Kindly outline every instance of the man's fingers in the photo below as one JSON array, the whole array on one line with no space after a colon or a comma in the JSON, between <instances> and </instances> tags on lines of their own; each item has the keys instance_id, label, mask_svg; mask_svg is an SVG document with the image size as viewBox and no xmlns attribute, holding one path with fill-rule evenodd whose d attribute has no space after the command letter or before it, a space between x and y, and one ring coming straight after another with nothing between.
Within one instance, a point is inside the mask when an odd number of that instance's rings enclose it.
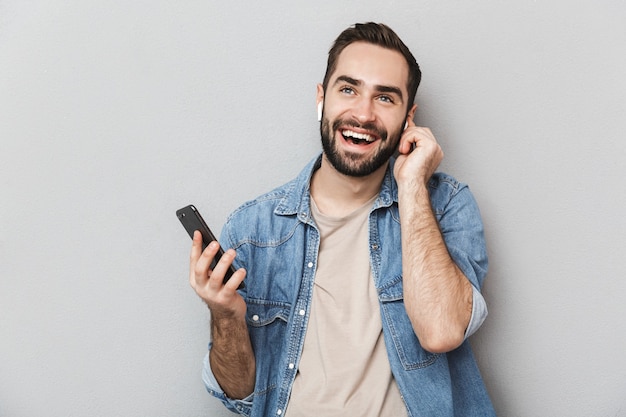
<instances>
[{"instance_id":1,"label":"man's fingers","mask_svg":"<svg viewBox=\"0 0 626 417\"><path fill-rule=\"evenodd\" d=\"M412 119L408 121L408 126L403 133L400 143L399 150L400 153L406 155L410 153L413 149L413 145L417 144L423 134L422 129L424 128L417 127Z\"/></svg>"},{"instance_id":2,"label":"man's fingers","mask_svg":"<svg viewBox=\"0 0 626 417\"><path fill-rule=\"evenodd\" d=\"M431 130L425 127L416 126L413 121L410 121L409 126L402 135L399 152L406 155L412 151L413 143L417 147L437 147L438 145L436 140Z\"/></svg>"},{"instance_id":3,"label":"man's fingers","mask_svg":"<svg viewBox=\"0 0 626 417\"><path fill-rule=\"evenodd\" d=\"M190 258L190 283L193 288L205 286L210 274L210 266L219 248L219 244L216 242L211 242L203 252L202 249L202 237L199 231L195 231Z\"/></svg>"},{"instance_id":4,"label":"man's fingers","mask_svg":"<svg viewBox=\"0 0 626 417\"><path fill-rule=\"evenodd\" d=\"M201 253L202 242L202 238L201 234L197 229L194 233L192 240L192 245L190 255L191 261L193 262L197 260Z\"/></svg>"},{"instance_id":5,"label":"man's fingers","mask_svg":"<svg viewBox=\"0 0 626 417\"><path fill-rule=\"evenodd\" d=\"M231 289L232 291L236 291L241 283L242 282L243 282L245 278L247 273L245 269L241 268L240 268L233 274L229 280L224 286L227 288Z\"/></svg>"},{"instance_id":6,"label":"man's fingers","mask_svg":"<svg viewBox=\"0 0 626 417\"><path fill-rule=\"evenodd\" d=\"M220 260L216 265L214 269L211 273L209 280L209 287L212 289L217 290L223 285L223 281L226 274L236 255L236 251L229 249L221 256Z\"/></svg>"}]
</instances>

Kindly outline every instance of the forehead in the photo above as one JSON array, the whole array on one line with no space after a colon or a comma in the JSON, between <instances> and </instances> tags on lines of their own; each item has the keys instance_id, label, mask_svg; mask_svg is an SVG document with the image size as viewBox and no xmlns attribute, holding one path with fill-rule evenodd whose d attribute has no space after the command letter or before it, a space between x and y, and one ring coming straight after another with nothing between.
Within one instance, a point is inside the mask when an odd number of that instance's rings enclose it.
<instances>
[{"instance_id":1,"label":"forehead","mask_svg":"<svg viewBox=\"0 0 626 417\"><path fill-rule=\"evenodd\" d=\"M407 62L400 52L369 43L361 42L356 42L345 47L338 57L335 71L331 77L330 85L340 76L347 76L361 81L366 84L398 87L404 92L405 96L408 94L407 88L409 71Z\"/></svg>"}]
</instances>

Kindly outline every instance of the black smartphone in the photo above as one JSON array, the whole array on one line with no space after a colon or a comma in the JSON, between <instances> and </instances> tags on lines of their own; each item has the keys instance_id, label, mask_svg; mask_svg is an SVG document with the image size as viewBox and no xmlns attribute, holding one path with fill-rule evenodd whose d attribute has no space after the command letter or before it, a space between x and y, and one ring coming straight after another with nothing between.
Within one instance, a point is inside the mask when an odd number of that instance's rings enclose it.
<instances>
[{"instance_id":1,"label":"black smartphone","mask_svg":"<svg viewBox=\"0 0 626 417\"><path fill-rule=\"evenodd\" d=\"M211 241L218 241L194 205L189 205L176 211L177 216L191 238L193 238L194 233L197 229L201 232L202 238L202 251L206 248ZM211 265L211 269L214 269L224 252L222 248L220 247ZM234 267L231 265L224 278L224 283L228 281L235 271ZM239 285L239 289L243 288L244 286L243 282Z\"/></svg>"}]
</instances>

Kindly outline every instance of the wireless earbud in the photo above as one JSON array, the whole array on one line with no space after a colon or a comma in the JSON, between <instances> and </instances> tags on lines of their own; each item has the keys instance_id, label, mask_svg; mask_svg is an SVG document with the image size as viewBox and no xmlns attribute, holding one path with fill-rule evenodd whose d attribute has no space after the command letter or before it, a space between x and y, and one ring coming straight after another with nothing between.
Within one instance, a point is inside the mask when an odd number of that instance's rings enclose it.
<instances>
[{"instance_id":1,"label":"wireless earbud","mask_svg":"<svg viewBox=\"0 0 626 417\"><path fill-rule=\"evenodd\" d=\"M409 121L405 122L404 129L405 130L406 130L408 126L408 122Z\"/></svg>"},{"instance_id":2,"label":"wireless earbud","mask_svg":"<svg viewBox=\"0 0 626 417\"><path fill-rule=\"evenodd\" d=\"M323 103L323 102L320 101L318 104L317 109L317 113L318 121L319 123L322 119Z\"/></svg>"}]
</instances>

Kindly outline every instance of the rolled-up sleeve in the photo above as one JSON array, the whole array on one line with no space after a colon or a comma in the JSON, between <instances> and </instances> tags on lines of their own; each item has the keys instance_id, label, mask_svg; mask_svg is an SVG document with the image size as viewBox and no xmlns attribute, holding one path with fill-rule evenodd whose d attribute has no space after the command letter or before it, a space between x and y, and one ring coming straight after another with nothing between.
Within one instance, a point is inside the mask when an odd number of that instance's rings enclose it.
<instances>
[{"instance_id":1,"label":"rolled-up sleeve","mask_svg":"<svg viewBox=\"0 0 626 417\"><path fill-rule=\"evenodd\" d=\"M251 394L245 398L238 400L229 398L222 390L213 373L210 366L209 353L207 353L204 358L203 366L202 379L208 392L222 402L229 410L242 415L250 415L251 411L253 394ZM209 352L211 348L211 344L209 344Z\"/></svg>"},{"instance_id":2,"label":"rolled-up sleeve","mask_svg":"<svg viewBox=\"0 0 626 417\"><path fill-rule=\"evenodd\" d=\"M449 179L441 181L439 189L434 192L441 192L446 196L446 190L450 192L448 200L440 194L436 200L440 204L435 204L435 210L444 239L450 255L452 259L472 285L473 297L471 317L465 333L465 339L474 334L483 323L488 313L486 302L480 290L488 269L488 259L483 224L477 204L467 185Z\"/></svg>"},{"instance_id":3,"label":"rolled-up sleeve","mask_svg":"<svg viewBox=\"0 0 626 417\"><path fill-rule=\"evenodd\" d=\"M488 314L487 306L484 298L478 289L472 286L473 295L472 302L472 312L468 326L466 330L464 338L466 339L476 332L480 327L486 318Z\"/></svg>"}]
</instances>

